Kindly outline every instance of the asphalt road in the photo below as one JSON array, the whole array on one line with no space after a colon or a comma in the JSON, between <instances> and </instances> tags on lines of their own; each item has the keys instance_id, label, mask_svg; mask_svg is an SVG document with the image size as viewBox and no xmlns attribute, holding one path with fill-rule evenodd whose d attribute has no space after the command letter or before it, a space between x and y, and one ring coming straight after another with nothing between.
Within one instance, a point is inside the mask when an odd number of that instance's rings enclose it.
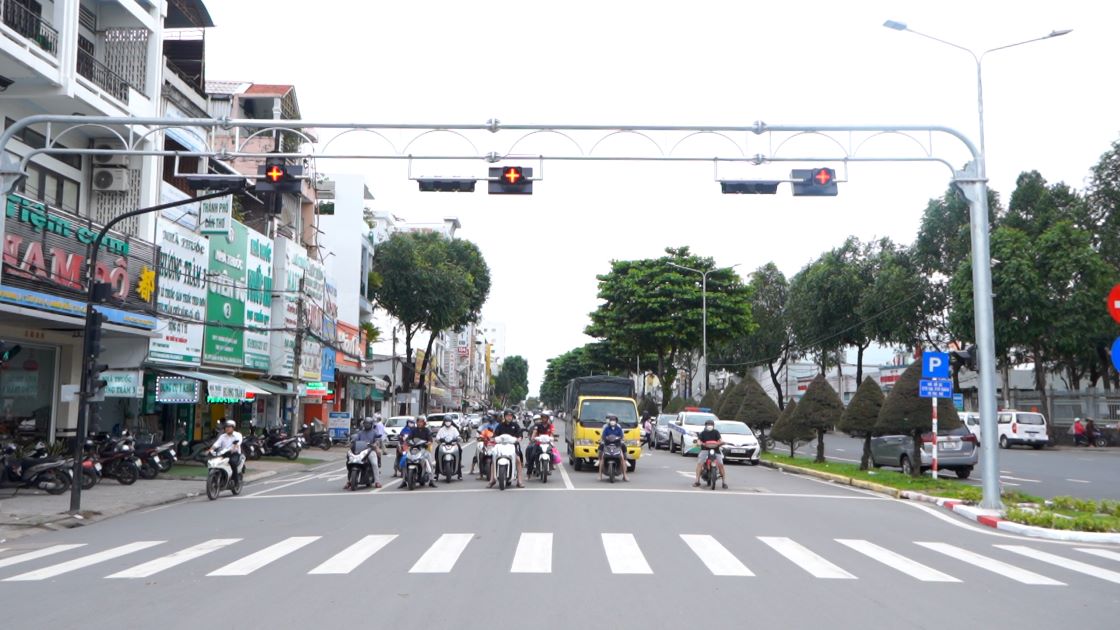
<instances>
[{"instance_id":1,"label":"asphalt road","mask_svg":"<svg viewBox=\"0 0 1120 630\"><path fill-rule=\"evenodd\" d=\"M689 480L696 460L661 451L641 459L630 483L599 483L593 474L564 471L550 482L501 492L472 479L409 492L393 483L378 491L343 492L342 464L329 463L312 473L287 475L249 485L242 496L193 500L111 519L81 528L26 537L0 550L0 600L5 621L16 627L121 628L148 623L169 629L231 624L243 628L316 626L502 628L524 623L542 629L714 626L790 628L927 628L995 626L1021 629L1054 627L1113 628L1120 603L1120 548L1025 539L981 528L943 511L761 467L731 466L729 491L693 489Z\"/></svg>"},{"instance_id":2,"label":"asphalt road","mask_svg":"<svg viewBox=\"0 0 1120 630\"><path fill-rule=\"evenodd\" d=\"M999 450L1000 482L1005 489L1015 489L1041 497L1068 496L1097 499L1120 499L1120 448L1077 448L1065 446L1038 450L1023 446ZM825 438L825 458L858 463L862 452L862 440L849 437L841 433L828 433ZM969 479L961 482L977 486L982 485L979 464ZM816 456L816 441L797 450L799 454ZM778 452L788 453L788 447L784 451L778 444ZM947 478L956 479L950 472Z\"/></svg>"}]
</instances>

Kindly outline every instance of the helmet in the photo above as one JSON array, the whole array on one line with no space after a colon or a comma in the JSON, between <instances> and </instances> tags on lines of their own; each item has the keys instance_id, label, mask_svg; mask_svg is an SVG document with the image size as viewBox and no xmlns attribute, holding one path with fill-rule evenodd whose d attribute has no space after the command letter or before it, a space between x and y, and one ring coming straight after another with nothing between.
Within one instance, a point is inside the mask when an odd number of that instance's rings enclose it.
<instances>
[{"instance_id":1,"label":"helmet","mask_svg":"<svg viewBox=\"0 0 1120 630\"><path fill-rule=\"evenodd\" d=\"M427 424L427 420L425 416L418 416L417 419L417 424L419 425L420 423Z\"/></svg>"},{"instance_id":2,"label":"helmet","mask_svg":"<svg viewBox=\"0 0 1120 630\"><path fill-rule=\"evenodd\" d=\"M452 427L453 423L451 419L447 417L443 420L443 426L446 427Z\"/></svg>"},{"instance_id":3,"label":"helmet","mask_svg":"<svg viewBox=\"0 0 1120 630\"><path fill-rule=\"evenodd\" d=\"M547 410L542 410L539 415L540 418L545 419L549 418L551 415L550 411L546 409Z\"/></svg>"},{"instance_id":4,"label":"helmet","mask_svg":"<svg viewBox=\"0 0 1120 630\"><path fill-rule=\"evenodd\" d=\"M383 419L381 414L379 413L375 413L373 417L375 422L379 422Z\"/></svg>"},{"instance_id":5,"label":"helmet","mask_svg":"<svg viewBox=\"0 0 1120 630\"><path fill-rule=\"evenodd\" d=\"M619 419L617 415L613 414L607 414L605 419L609 422L612 423L617 423Z\"/></svg>"},{"instance_id":6,"label":"helmet","mask_svg":"<svg viewBox=\"0 0 1120 630\"><path fill-rule=\"evenodd\" d=\"M514 416L515 414L513 410L508 408L504 410L503 415L506 416Z\"/></svg>"},{"instance_id":7,"label":"helmet","mask_svg":"<svg viewBox=\"0 0 1120 630\"><path fill-rule=\"evenodd\" d=\"M366 417L362 422L362 429L367 431L372 430L374 424L372 418Z\"/></svg>"},{"instance_id":8,"label":"helmet","mask_svg":"<svg viewBox=\"0 0 1120 630\"><path fill-rule=\"evenodd\" d=\"M706 427L710 427L714 428L715 424L715 420L708 418L705 422L704 426Z\"/></svg>"},{"instance_id":9,"label":"helmet","mask_svg":"<svg viewBox=\"0 0 1120 630\"><path fill-rule=\"evenodd\" d=\"M227 419L222 424L223 429L226 428L235 428L236 424L233 420Z\"/></svg>"}]
</instances>

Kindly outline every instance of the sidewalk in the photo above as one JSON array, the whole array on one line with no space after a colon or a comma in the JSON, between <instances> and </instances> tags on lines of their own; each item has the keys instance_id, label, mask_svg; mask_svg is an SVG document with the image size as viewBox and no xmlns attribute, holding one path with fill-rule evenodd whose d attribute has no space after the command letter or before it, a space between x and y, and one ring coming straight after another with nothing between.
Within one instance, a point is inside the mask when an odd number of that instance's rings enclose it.
<instances>
[{"instance_id":1,"label":"sidewalk","mask_svg":"<svg viewBox=\"0 0 1120 630\"><path fill-rule=\"evenodd\" d=\"M76 527L140 509L149 508L199 496L205 494L204 476L175 477L162 474L153 480L139 480L131 486L124 486L107 477L91 490L82 492L82 513L76 517L69 514L70 493L54 496L33 490L0 489L0 543L39 532ZM245 478L247 484L280 474L305 471L332 462L342 462L345 457L345 449L337 446L329 451L302 451L300 459L322 462L310 465L304 462L261 460L247 463Z\"/></svg>"}]
</instances>

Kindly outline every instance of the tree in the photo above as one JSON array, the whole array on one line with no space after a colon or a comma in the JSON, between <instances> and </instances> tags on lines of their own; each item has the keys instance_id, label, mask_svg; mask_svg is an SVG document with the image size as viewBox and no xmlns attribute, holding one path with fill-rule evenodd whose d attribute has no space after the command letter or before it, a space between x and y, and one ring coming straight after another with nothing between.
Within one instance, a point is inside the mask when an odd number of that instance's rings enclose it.
<instances>
[{"instance_id":1,"label":"tree","mask_svg":"<svg viewBox=\"0 0 1120 630\"><path fill-rule=\"evenodd\" d=\"M503 407L523 401L528 393L528 368L527 361L521 356L516 355L505 358L502 362L500 371L495 379L495 393L501 401Z\"/></svg>"},{"instance_id":2,"label":"tree","mask_svg":"<svg viewBox=\"0 0 1120 630\"><path fill-rule=\"evenodd\" d=\"M875 429L880 434L888 433L910 435L913 439L913 450L910 457L914 477L921 477L921 462L922 434L932 430L932 401L919 396L919 382L921 375L921 362L917 361L903 371L881 407ZM956 429L962 425L951 399L938 399L938 415L939 431Z\"/></svg>"},{"instance_id":3,"label":"tree","mask_svg":"<svg viewBox=\"0 0 1120 630\"><path fill-rule=\"evenodd\" d=\"M691 405L694 402L678 396L679 397L673 397L666 406L664 410L665 413L678 413L686 407Z\"/></svg>"},{"instance_id":4,"label":"tree","mask_svg":"<svg viewBox=\"0 0 1120 630\"><path fill-rule=\"evenodd\" d=\"M659 413L660 410L658 404L652 396L647 395L642 397L639 403L639 413L644 416L648 414L652 417L656 417Z\"/></svg>"},{"instance_id":5,"label":"tree","mask_svg":"<svg viewBox=\"0 0 1120 630\"><path fill-rule=\"evenodd\" d=\"M773 426L771 435L775 441L790 446L790 458L794 457L798 446L811 440L814 434L812 430L793 422L792 417L796 411L798 404L796 400L790 400Z\"/></svg>"},{"instance_id":6,"label":"tree","mask_svg":"<svg viewBox=\"0 0 1120 630\"><path fill-rule=\"evenodd\" d=\"M765 441L766 430L774 425L780 414L779 408L753 376L747 375L741 384L744 388L744 395L741 403L733 418L735 420L747 423L754 429L759 430L761 448L765 451Z\"/></svg>"},{"instance_id":7,"label":"tree","mask_svg":"<svg viewBox=\"0 0 1120 630\"><path fill-rule=\"evenodd\" d=\"M718 407L712 409L714 414L722 420L732 420L741 405L746 394L744 380L739 383L728 387L725 392L720 398Z\"/></svg>"},{"instance_id":8,"label":"tree","mask_svg":"<svg viewBox=\"0 0 1120 630\"><path fill-rule=\"evenodd\" d=\"M541 408L542 406L539 399L536 397L529 397L525 399L525 407L529 410L534 411Z\"/></svg>"},{"instance_id":9,"label":"tree","mask_svg":"<svg viewBox=\"0 0 1120 630\"><path fill-rule=\"evenodd\" d=\"M702 408L716 409L715 408L721 397L721 390L709 389L700 400L699 405Z\"/></svg>"},{"instance_id":10,"label":"tree","mask_svg":"<svg viewBox=\"0 0 1120 630\"><path fill-rule=\"evenodd\" d=\"M826 461L824 454L824 434L839 422L844 410L843 404L836 393L827 381L823 374L818 374L810 384L801 399L796 410L791 419L792 424L816 432L817 442L817 453L814 461L822 463Z\"/></svg>"},{"instance_id":11,"label":"tree","mask_svg":"<svg viewBox=\"0 0 1120 630\"><path fill-rule=\"evenodd\" d=\"M863 451L860 462L860 470L868 470L870 455L870 442L878 421L879 416L884 400L882 389L871 377L867 377L859 386L855 394L844 411L837 428L854 436L862 436L864 440Z\"/></svg>"},{"instance_id":12,"label":"tree","mask_svg":"<svg viewBox=\"0 0 1120 630\"><path fill-rule=\"evenodd\" d=\"M1086 203L1083 227L1094 235L1094 247L1099 251L1102 258L1114 269L1120 269L1120 139L1112 143L1109 150L1104 153L1092 170L1086 193Z\"/></svg>"},{"instance_id":13,"label":"tree","mask_svg":"<svg viewBox=\"0 0 1120 630\"><path fill-rule=\"evenodd\" d=\"M591 323L585 331L588 335L608 342L615 351L634 357L648 355L656 357L654 364L662 386L662 401L670 400L676 375L676 365L682 356L700 347L702 334L702 303L699 275L680 270L676 265L699 269L714 269L714 260L692 254L687 247L666 249L666 255L660 258L629 261L612 261L610 272L597 277L599 284L598 297L602 302L591 315ZM732 269L716 269L707 276L707 332L710 343L716 343L753 327L748 299L750 290Z\"/></svg>"}]
</instances>

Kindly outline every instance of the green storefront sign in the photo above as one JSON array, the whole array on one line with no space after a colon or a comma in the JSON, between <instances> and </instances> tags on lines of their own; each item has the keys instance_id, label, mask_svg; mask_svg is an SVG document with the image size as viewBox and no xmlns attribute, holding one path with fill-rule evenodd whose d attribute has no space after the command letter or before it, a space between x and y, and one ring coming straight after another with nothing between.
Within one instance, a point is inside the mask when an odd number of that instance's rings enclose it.
<instances>
[{"instance_id":1,"label":"green storefront sign","mask_svg":"<svg viewBox=\"0 0 1120 630\"><path fill-rule=\"evenodd\" d=\"M214 235L210 237L210 257L206 314L207 323L204 340L204 363L242 367L244 359L244 340L245 306L247 295L245 278L247 250L247 227L235 220L228 235Z\"/></svg>"}]
</instances>

